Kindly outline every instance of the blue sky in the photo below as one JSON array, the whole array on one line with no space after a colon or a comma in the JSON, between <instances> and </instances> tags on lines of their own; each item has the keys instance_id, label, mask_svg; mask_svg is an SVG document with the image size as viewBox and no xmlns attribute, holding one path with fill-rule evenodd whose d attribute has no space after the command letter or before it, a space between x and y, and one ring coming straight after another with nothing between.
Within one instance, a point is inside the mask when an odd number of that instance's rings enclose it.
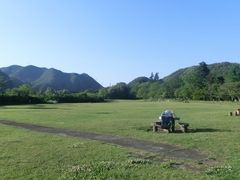
<instances>
[{"instance_id":1,"label":"blue sky","mask_svg":"<svg viewBox=\"0 0 240 180\"><path fill-rule=\"evenodd\" d=\"M180 68L195 65L202 61L209 64L223 61L240 62L240 1L226 0L104 0L0 0L0 66L2 67L14 64L23 65L34 65L42 67L53 67L68 72L87 73L105 86L119 82L128 82L139 76L150 76L151 72L158 72L161 78Z\"/></svg>"}]
</instances>

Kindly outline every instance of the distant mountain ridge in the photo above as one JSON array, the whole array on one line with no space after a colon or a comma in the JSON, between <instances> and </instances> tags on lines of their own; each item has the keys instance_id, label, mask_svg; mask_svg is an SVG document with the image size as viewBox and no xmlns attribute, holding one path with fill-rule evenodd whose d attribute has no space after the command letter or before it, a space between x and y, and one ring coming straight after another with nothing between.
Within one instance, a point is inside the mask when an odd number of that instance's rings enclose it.
<instances>
[{"instance_id":1,"label":"distant mountain ridge","mask_svg":"<svg viewBox=\"0 0 240 180\"><path fill-rule=\"evenodd\" d=\"M13 65L8 67L0 68L0 85L1 89L12 88L24 83L30 84L35 90L46 90L47 88L51 88L56 90L60 90L64 89L68 90L72 92L77 92L87 90L97 90L103 87L95 80L87 74L67 73L61 71L53 68L42 68L31 65L25 67L16 65ZM147 77L137 77L127 85L136 92L140 87L142 92L145 92L144 87L148 87L151 83L155 83L155 87L151 87L153 88L162 90L169 89L165 92L173 94L180 88L184 85L183 80L190 78L191 74L197 69L198 65L194 65L196 66L192 66L180 69L161 79L156 82ZM207 66L210 72L210 75L216 77L222 77L224 81L224 84L231 83L236 81L240 81L240 63L221 62L221 63L208 64ZM156 87L158 83L160 86Z\"/></svg>"},{"instance_id":2,"label":"distant mountain ridge","mask_svg":"<svg viewBox=\"0 0 240 180\"><path fill-rule=\"evenodd\" d=\"M64 90L62 89L68 90L72 92L77 92L87 90L97 90L103 87L102 86L101 84L100 84L94 79L87 74L85 73L81 74L73 73L66 73L56 69L52 68L48 69L49 68L42 68L31 65L25 67L16 65L12 65L12 66L0 68L1 71L7 75L12 79L16 79L21 82L30 84L35 90L46 90L47 88L51 88L57 90Z\"/></svg>"}]
</instances>

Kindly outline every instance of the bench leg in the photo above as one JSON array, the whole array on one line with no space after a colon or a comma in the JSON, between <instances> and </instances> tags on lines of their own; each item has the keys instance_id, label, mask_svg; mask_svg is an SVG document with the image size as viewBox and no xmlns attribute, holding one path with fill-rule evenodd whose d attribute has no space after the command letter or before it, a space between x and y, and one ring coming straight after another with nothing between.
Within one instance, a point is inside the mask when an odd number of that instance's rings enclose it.
<instances>
[{"instance_id":1,"label":"bench leg","mask_svg":"<svg viewBox=\"0 0 240 180\"><path fill-rule=\"evenodd\" d=\"M158 130L158 128L154 123L153 128L153 132L157 132Z\"/></svg>"}]
</instances>

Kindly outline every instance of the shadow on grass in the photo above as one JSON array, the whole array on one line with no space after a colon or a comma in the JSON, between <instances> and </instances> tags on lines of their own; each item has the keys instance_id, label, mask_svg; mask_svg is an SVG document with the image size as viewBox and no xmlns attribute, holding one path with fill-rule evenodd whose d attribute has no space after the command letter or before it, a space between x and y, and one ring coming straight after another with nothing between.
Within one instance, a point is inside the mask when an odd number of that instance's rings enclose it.
<instances>
[{"instance_id":1,"label":"shadow on grass","mask_svg":"<svg viewBox=\"0 0 240 180\"><path fill-rule=\"evenodd\" d=\"M8 106L0 106L1 109L61 109L63 108L51 107L47 107L44 105L32 105L26 106L22 105L24 106L20 105L16 105L12 106L10 105Z\"/></svg>"},{"instance_id":2,"label":"shadow on grass","mask_svg":"<svg viewBox=\"0 0 240 180\"><path fill-rule=\"evenodd\" d=\"M194 129L190 129L189 128L188 133L208 133L211 132L209 133L214 132L231 132L231 130L221 129L207 128L198 128Z\"/></svg>"},{"instance_id":3,"label":"shadow on grass","mask_svg":"<svg viewBox=\"0 0 240 180\"><path fill-rule=\"evenodd\" d=\"M102 115L107 114L112 114L112 112L98 112L95 114L104 114Z\"/></svg>"},{"instance_id":4,"label":"shadow on grass","mask_svg":"<svg viewBox=\"0 0 240 180\"><path fill-rule=\"evenodd\" d=\"M135 128L136 130L148 132L151 131L153 131L153 128L149 126L142 126L144 127L139 127Z\"/></svg>"},{"instance_id":5,"label":"shadow on grass","mask_svg":"<svg viewBox=\"0 0 240 180\"><path fill-rule=\"evenodd\" d=\"M193 129L189 128L186 133L207 133L222 132L233 132L230 130L222 129L206 128L199 128ZM140 127L136 128L136 130L148 132L152 132L153 131L152 127L146 126L142 127ZM184 133L181 130L175 129L175 132L173 133Z\"/></svg>"}]
</instances>

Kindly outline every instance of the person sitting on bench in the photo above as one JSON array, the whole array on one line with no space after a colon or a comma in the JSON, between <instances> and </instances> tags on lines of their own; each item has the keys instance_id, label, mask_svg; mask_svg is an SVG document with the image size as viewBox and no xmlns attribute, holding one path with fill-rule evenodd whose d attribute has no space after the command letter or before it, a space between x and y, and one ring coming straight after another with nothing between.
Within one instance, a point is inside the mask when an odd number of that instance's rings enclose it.
<instances>
[{"instance_id":1,"label":"person sitting on bench","mask_svg":"<svg viewBox=\"0 0 240 180\"><path fill-rule=\"evenodd\" d=\"M161 127L164 129L168 129L170 131L174 132L175 130L175 121L173 112L172 112L169 110L165 110L161 115L159 118L161 123Z\"/></svg>"}]
</instances>

